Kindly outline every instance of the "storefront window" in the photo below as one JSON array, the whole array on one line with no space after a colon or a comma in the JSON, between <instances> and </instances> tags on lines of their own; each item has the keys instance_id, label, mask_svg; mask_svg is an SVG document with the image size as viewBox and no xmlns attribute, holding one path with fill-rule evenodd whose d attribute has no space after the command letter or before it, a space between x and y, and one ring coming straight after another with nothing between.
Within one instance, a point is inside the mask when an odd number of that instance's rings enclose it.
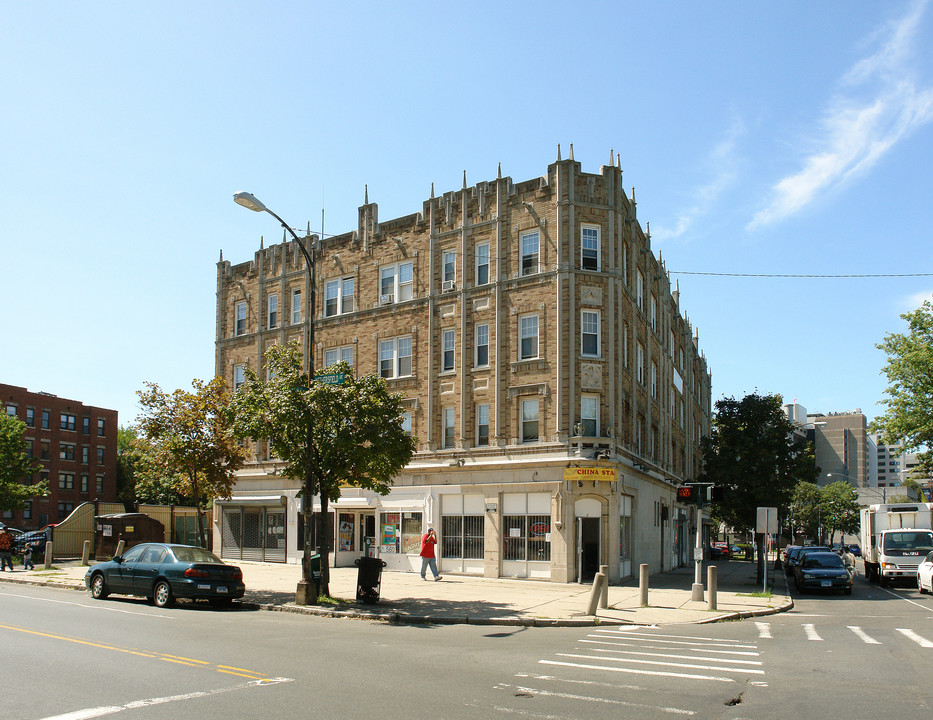
<instances>
[{"instance_id":1,"label":"storefront window","mask_svg":"<svg viewBox=\"0 0 933 720\"><path fill-rule=\"evenodd\" d=\"M422 512L403 512L399 513L383 513L380 531L380 548L382 553L390 553L419 554L421 546L422 526Z\"/></svg>"},{"instance_id":2,"label":"storefront window","mask_svg":"<svg viewBox=\"0 0 933 720\"><path fill-rule=\"evenodd\" d=\"M503 517L503 560L511 560L550 561L550 543L548 539L550 532L550 516L544 515L512 515Z\"/></svg>"},{"instance_id":3,"label":"storefront window","mask_svg":"<svg viewBox=\"0 0 933 720\"><path fill-rule=\"evenodd\" d=\"M484 559L484 515L474 516L447 515L442 518L442 557L456 559Z\"/></svg>"},{"instance_id":4,"label":"storefront window","mask_svg":"<svg viewBox=\"0 0 933 720\"><path fill-rule=\"evenodd\" d=\"M338 549L342 552L351 552L356 550L355 539L355 515L348 513L339 513L338 536Z\"/></svg>"}]
</instances>

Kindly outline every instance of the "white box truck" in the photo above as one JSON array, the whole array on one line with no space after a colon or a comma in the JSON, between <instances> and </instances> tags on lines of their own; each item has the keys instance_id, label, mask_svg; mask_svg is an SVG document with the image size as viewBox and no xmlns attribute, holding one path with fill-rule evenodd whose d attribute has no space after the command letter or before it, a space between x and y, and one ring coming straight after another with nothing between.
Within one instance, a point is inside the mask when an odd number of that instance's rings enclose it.
<instances>
[{"instance_id":1,"label":"white box truck","mask_svg":"<svg viewBox=\"0 0 933 720\"><path fill-rule=\"evenodd\" d=\"M915 582L918 566L928 552L933 551L933 503L914 502L871 505L861 510L861 543L866 575L870 581L886 585L892 580L907 579Z\"/></svg>"}]
</instances>

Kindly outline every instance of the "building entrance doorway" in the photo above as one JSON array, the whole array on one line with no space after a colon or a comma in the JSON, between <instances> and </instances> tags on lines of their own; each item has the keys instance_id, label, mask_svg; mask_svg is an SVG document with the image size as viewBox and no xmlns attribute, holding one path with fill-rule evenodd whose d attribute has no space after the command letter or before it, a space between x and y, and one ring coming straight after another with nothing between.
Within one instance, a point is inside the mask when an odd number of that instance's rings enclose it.
<instances>
[{"instance_id":1,"label":"building entrance doorway","mask_svg":"<svg viewBox=\"0 0 933 720\"><path fill-rule=\"evenodd\" d=\"M592 581L599 569L600 549L600 517L577 517L577 558L578 582L585 583Z\"/></svg>"}]
</instances>

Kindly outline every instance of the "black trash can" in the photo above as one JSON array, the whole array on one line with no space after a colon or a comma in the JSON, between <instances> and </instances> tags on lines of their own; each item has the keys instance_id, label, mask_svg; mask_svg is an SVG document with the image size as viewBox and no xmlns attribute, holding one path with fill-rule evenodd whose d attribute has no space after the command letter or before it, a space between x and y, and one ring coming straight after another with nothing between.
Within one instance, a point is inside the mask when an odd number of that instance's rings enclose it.
<instances>
[{"instance_id":1,"label":"black trash can","mask_svg":"<svg viewBox=\"0 0 933 720\"><path fill-rule=\"evenodd\" d=\"M378 558L362 557L355 560L355 564L359 568L357 585L356 600L361 603L375 603L379 601L382 569L386 566L386 562Z\"/></svg>"}]
</instances>

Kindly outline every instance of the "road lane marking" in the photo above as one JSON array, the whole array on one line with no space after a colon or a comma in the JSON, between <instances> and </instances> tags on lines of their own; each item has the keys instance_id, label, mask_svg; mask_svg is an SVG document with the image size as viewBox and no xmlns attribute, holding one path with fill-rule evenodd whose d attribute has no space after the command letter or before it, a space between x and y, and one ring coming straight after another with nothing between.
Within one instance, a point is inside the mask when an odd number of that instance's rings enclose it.
<instances>
[{"instance_id":1,"label":"road lane marking","mask_svg":"<svg viewBox=\"0 0 933 720\"><path fill-rule=\"evenodd\" d=\"M613 641L601 640L584 640L577 641L583 643L605 645L620 647L636 647L644 649L665 650L673 650L677 648L665 647L660 647L637 643L622 643ZM759 657L761 653L753 651L733 650L722 650L705 647L701 648L697 648L696 652L702 652L726 655L733 655ZM590 637L600 637L591 635Z\"/></svg>"},{"instance_id":2,"label":"road lane marking","mask_svg":"<svg viewBox=\"0 0 933 720\"><path fill-rule=\"evenodd\" d=\"M693 716L697 712L681 708L652 705L614 699L597 697L550 691L537 688L533 688L517 685L511 685L500 683L494 689L512 689L522 692L549 697L556 697L564 699L578 700L637 708L659 711L672 714Z\"/></svg>"},{"instance_id":3,"label":"road lane marking","mask_svg":"<svg viewBox=\"0 0 933 720\"><path fill-rule=\"evenodd\" d=\"M929 605L917 602L909 598L905 597L898 593L892 591L886 588L881 587L877 588L895 597L904 601L915 605L929 611L932 609Z\"/></svg>"},{"instance_id":4,"label":"road lane marking","mask_svg":"<svg viewBox=\"0 0 933 720\"><path fill-rule=\"evenodd\" d=\"M758 628L759 634L759 638L766 639L773 639L770 623L755 622L756 627Z\"/></svg>"},{"instance_id":5,"label":"road lane marking","mask_svg":"<svg viewBox=\"0 0 933 720\"><path fill-rule=\"evenodd\" d=\"M687 660L701 660L713 662L729 662L738 664L763 665L761 661L735 659L733 658L724 658L708 657L693 655L679 655L664 653L653 653L636 651L603 649L602 652L608 652L617 654L642 656L651 657L660 657Z\"/></svg>"},{"instance_id":6,"label":"road lane marking","mask_svg":"<svg viewBox=\"0 0 933 720\"><path fill-rule=\"evenodd\" d=\"M567 657L581 659L609 661L612 662L624 662L649 665L656 665L668 667L676 667L689 669L710 670L724 672L730 671L764 675L764 671L755 669L743 668L735 668L716 666L711 666L688 663L675 663L637 659L633 658L618 658L584 655L568 653L554 653L559 657Z\"/></svg>"},{"instance_id":7,"label":"road lane marking","mask_svg":"<svg viewBox=\"0 0 933 720\"><path fill-rule=\"evenodd\" d=\"M290 678L269 678L243 683L230 687L204 691L196 691L178 695L132 701L123 705L101 706L94 708L87 708L53 716L48 716L40 720L90 720L94 718L115 714L123 711L137 709L174 702L206 697L249 688L265 686L294 681Z\"/></svg>"},{"instance_id":8,"label":"road lane marking","mask_svg":"<svg viewBox=\"0 0 933 720\"><path fill-rule=\"evenodd\" d=\"M30 600L75 606L88 609L132 615L174 620L173 616L159 614L152 612L140 612L122 609L98 602L94 604L90 604L59 600L34 596L5 592L0 594L10 597L15 597Z\"/></svg>"},{"instance_id":9,"label":"road lane marking","mask_svg":"<svg viewBox=\"0 0 933 720\"><path fill-rule=\"evenodd\" d=\"M860 627L856 626L847 626L854 634L861 639L867 644L881 644L879 641L871 637L864 632Z\"/></svg>"},{"instance_id":10,"label":"road lane marking","mask_svg":"<svg viewBox=\"0 0 933 720\"><path fill-rule=\"evenodd\" d=\"M805 631L808 640L813 641L823 641L823 638L821 638L815 629L815 626L812 624L803 624L803 628Z\"/></svg>"},{"instance_id":11,"label":"road lane marking","mask_svg":"<svg viewBox=\"0 0 933 720\"><path fill-rule=\"evenodd\" d=\"M516 673L515 677L557 682L562 683L582 685L588 685L618 689L622 689L640 691L646 691L647 688L635 685L622 685L615 683L608 683L591 680L574 679L561 677L553 675L542 675L531 673Z\"/></svg>"},{"instance_id":12,"label":"road lane marking","mask_svg":"<svg viewBox=\"0 0 933 720\"><path fill-rule=\"evenodd\" d=\"M917 643L922 647L927 648L933 648L933 642L926 639L909 629L896 628L896 630L911 640Z\"/></svg>"},{"instance_id":13,"label":"road lane marking","mask_svg":"<svg viewBox=\"0 0 933 720\"><path fill-rule=\"evenodd\" d=\"M733 683L734 679L729 677L670 672L646 670L645 669L605 666L549 660L539 660L539 664L578 668L632 674L702 680L707 680Z\"/></svg>"}]
</instances>

